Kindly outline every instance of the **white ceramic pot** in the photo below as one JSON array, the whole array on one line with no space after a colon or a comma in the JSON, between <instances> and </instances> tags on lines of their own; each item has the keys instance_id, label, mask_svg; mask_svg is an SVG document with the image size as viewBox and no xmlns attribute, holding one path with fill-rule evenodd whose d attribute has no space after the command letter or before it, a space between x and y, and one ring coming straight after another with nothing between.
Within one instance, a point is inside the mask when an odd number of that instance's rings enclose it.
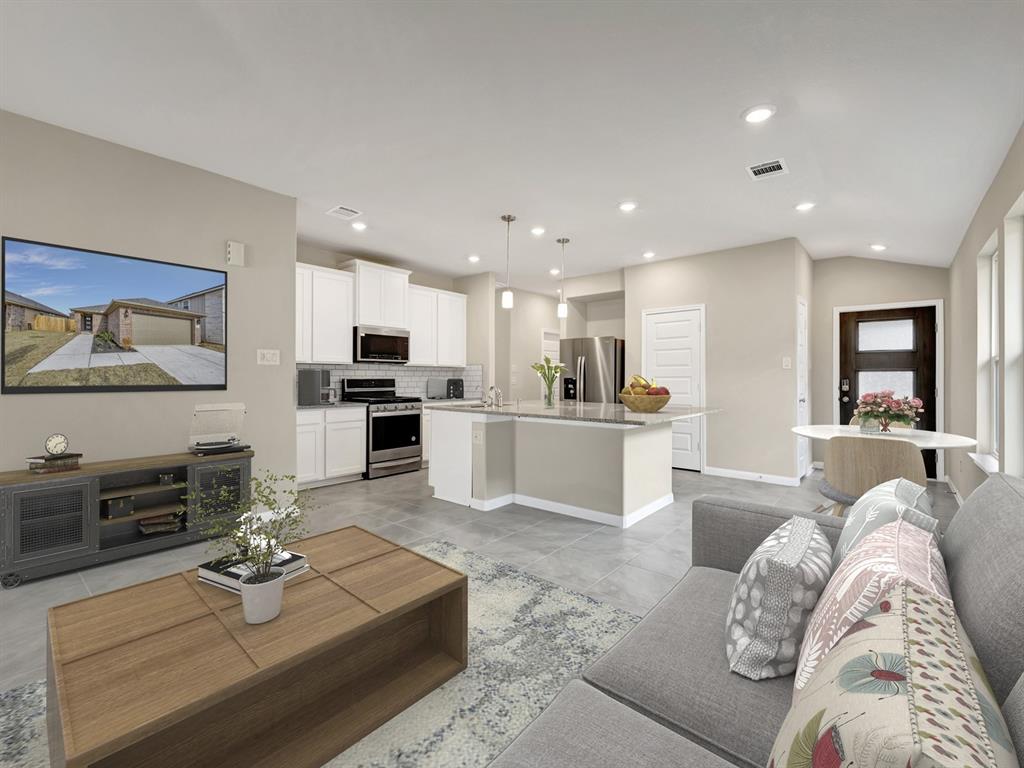
<instances>
[{"instance_id":1,"label":"white ceramic pot","mask_svg":"<svg viewBox=\"0 0 1024 768\"><path fill-rule=\"evenodd\" d=\"M285 574L282 568L272 568L271 573L275 576L272 580L260 583L247 583L248 576L242 577L240 587L245 621L249 624L259 624L267 622L275 618L280 614L283 598L284 578Z\"/></svg>"}]
</instances>

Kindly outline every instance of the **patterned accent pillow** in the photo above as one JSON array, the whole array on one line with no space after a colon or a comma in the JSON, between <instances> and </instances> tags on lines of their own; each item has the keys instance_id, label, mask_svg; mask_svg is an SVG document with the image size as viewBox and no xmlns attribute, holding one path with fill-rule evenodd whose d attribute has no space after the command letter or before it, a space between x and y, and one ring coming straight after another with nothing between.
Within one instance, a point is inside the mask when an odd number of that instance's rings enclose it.
<instances>
[{"instance_id":1,"label":"patterned accent pillow","mask_svg":"<svg viewBox=\"0 0 1024 768\"><path fill-rule=\"evenodd\" d=\"M768 768L876 768L880 766L927 768L970 766L974 768L1018 768L1008 729L951 602L909 582L892 587L847 633L819 667L811 681L791 709L775 741Z\"/></svg>"},{"instance_id":2,"label":"patterned accent pillow","mask_svg":"<svg viewBox=\"0 0 1024 768\"><path fill-rule=\"evenodd\" d=\"M809 614L830 577L831 545L813 520L795 516L768 536L746 562L736 582L726 624L727 652L731 670L754 680L791 674L796 667L797 656Z\"/></svg>"},{"instance_id":3,"label":"patterned accent pillow","mask_svg":"<svg viewBox=\"0 0 1024 768\"><path fill-rule=\"evenodd\" d=\"M807 628L796 673L794 695L807 684L815 668L850 628L857 623L890 587L908 581L947 599L952 600L942 557L933 535L901 519L883 526L866 537L847 555L833 575L813 612Z\"/></svg>"},{"instance_id":4,"label":"patterned accent pillow","mask_svg":"<svg viewBox=\"0 0 1024 768\"><path fill-rule=\"evenodd\" d=\"M862 539L882 526L902 518L919 528L937 536L938 520L930 515L931 507L925 488L910 481L901 478L883 483L868 491L851 507L838 543L833 553L832 562L833 569L837 568L843 559Z\"/></svg>"}]
</instances>

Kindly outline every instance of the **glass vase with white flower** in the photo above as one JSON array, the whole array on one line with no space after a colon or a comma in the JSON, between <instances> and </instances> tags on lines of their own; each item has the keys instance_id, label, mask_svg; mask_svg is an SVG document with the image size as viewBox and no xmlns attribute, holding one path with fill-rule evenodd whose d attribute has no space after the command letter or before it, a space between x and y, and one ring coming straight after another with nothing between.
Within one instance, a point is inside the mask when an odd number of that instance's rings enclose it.
<instances>
[{"instance_id":1,"label":"glass vase with white flower","mask_svg":"<svg viewBox=\"0 0 1024 768\"><path fill-rule=\"evenodd\" d=\"M902 424L911 427L920 420L917 414L924 412L922 399L915 397L896 397L894 390L883 390L878 392L868 392L860 394L854 414L858 420L862 431L890 433L893 423Z\"/></svg>"},{"instance_id":2,"label":"glass vase with white flower","mask_svg":"<svg viewBox=\"0 0 1024 768\"><path fill-rule=\"evenodd\" d=\"M559 362L553 362L549 356L545 355L542 362L531 364L531 369L535 371L545 387L544 398L545 407L554 407L554 386L557 381L560 374L567 370L566 366Z\"/></svg>"}]
</instances>

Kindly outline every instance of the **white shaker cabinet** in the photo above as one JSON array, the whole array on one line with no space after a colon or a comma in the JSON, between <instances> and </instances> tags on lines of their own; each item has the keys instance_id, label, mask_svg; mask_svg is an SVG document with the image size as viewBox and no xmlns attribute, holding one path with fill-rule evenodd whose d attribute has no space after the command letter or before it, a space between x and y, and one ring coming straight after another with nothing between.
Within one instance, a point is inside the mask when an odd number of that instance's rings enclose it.
<instances>
[{"instance_id":1,"label":"white shaker cabinet","mask_svg":"<svg viewBox=\"0 0 1024 768\"><path fill-rule=\"evenodd\" d=\"M323 410L319 409L297 411L297 452L296 479L299 484L314 482L324 479L324 427Z\"/></svg>"},{"instance_id":2,"label":"white shaker cabinet","mask_svg":"<svg viewBox=\"0 0 1024 768\"><path fill-rule=\"evenodd\" d=\"M462 367L466 365L466 320L467 296L440 290L437 295L437 364L441 366Z\"/></svg>"},{"instance_id":3,"label":"white shaker cabinet","mask_svg":"<svg viewBox=\"0 0 1024 768\"><path fill-rule=\"evenodd\" d=\"M296 361L306 363L327 363L344 364L353 362L352 352L354 317L353 275L339 270L300 265L296 269Z\"/></svg>"},{"instance_id":4,"label":"white shaker cabinet","mask_svg":"<svg viewBox=\"0 0 1024 768\"><path fill-rule=\"evenodd\" d=\"M438 291L415 285L410 285L408 291L409 300L408 305L410 333L409 348L409 365L436 365L438 357Z\"/></svg>"},{"instance_id":5,"label":"white shaker cabinet","mask_svg":"<svg viewBox=\"0 0 1024 768\"><path fill-rule=\"evenodd\" d=\"M330 479L361 475L366 469L366 409L361 407L298 409L296 418L297 442L297 483L302 484L314 483Z\"/></svg>"},{"instance_id":6,"label":"white shaker cabinet","mask_svg":"<svg viewBox=\"0 0 1024 768\"><path fill-rule=\"evenodd\" d=\"M351 260L339 266L355 276L355 312L356 324L405 329L409 328L408 305L409 271L359 260Z\"/></svg>"}]
</instances>

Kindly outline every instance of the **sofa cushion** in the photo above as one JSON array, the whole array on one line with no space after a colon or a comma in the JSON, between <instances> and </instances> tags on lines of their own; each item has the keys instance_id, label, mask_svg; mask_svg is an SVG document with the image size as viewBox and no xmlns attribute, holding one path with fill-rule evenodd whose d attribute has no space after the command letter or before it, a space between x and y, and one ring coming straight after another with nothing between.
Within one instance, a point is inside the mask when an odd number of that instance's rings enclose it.
<instances>
[{"instance_id":1,"label":"sofa cushion","mask_svg":"<svg viewBox=\"0 0 1024 768\"><path fill-rule=\"evenodd\" d=\"M790 675L795 670L801 643L808 618L831 573L831 546L814 521L794 516L769 535L748 560L735 583L727 619L726 650L731 670L753 680Z\"/></svg>"},{"instance_id":2,"label":"sofa cushion","mask_svg":"<svg viewBox=\"0 0 1024 768\"><path fill-rule=\"evenodd\" d=\"M847 556L833 575L813 612L805 634L795 678L795 687L799 690L807 684L815 669L836 644L892 586L909 581L948 600L950 596L943 560L933 535L903 520L898 520L882 527L865 538Z\"/></svg>"},{"instance_id":3,"label":"sofa cushion","mask_svg":"<svg viewBox=\"0 0 1024 768\"><path fill-rule=\"evenodd\" d=\"M725 652L725 624L736 573L697 566L632 630L583 674L590 683L741 767L763 768L767 763L773 740L789 709L792 695L792 677L784 677L753 681L730 672Z\"/></svg>"},{"instance_id":4,"label":"sofa cushion","mask_svg":"<svg viewBox=\"0 0 1024 768\"><path fill-rule=\"evenodd\" d=\"M869 490L854 503L846 517L844 527L832 557L833 568L837 568L846 555L864 538L882 526L901 519L937 536L938 520L930 515L931 507L924 487L907 480L901 478L885 482Z\"/></svg>"},{"instance_id":5,"label":"sofa cushion","mask_svg":"<svg viewBox=\"0 0 1024 768\"><path fill-rule=\"evenodd\" d=\"M732 768L726 761L581 681L570 682L545 711L525 729L499 757L490 764L490 768L620 768L627 765L642 768Z\"/></svg>"},{"instance_id":6,"label":"sofa cushion","mask_svg":"<svg viewBox=\"0 0 1024 768\"><path fill-rule=\"evenodd\" d=\"M941 547L945 560L951 589L958 613L974 645L1000 706L1024 671L1024 480L996 473L969 496L948 526Z\"/></svg>"},{"instance_id":7,"label":"sofa cushion","mask_svg":"<svg viewBox=\"0 0 1024 768\"><path fill-rule=\"evenodd\" d=\"M1003 716L1008 726L1012 740L1019 756L1024 754L1024 675L1022 675L1007 697L1002 709Z\"/></svg>"},{"instance_id":8,"label":"sofa cushion","mask_svg":"<svg viewBox=\"0 0 1024 768\"><path fill-rule=\"evenodd\" d=\"M890 588L865 618L847 633L816 670L807 686L795 694L793 707L777 737L769 766L851 765L856 766L973 766L977 768L1019 768L1007 727L1000 714L968 638L957 618L951 602L908 581Z\"/></svg>"}]
</instances>

